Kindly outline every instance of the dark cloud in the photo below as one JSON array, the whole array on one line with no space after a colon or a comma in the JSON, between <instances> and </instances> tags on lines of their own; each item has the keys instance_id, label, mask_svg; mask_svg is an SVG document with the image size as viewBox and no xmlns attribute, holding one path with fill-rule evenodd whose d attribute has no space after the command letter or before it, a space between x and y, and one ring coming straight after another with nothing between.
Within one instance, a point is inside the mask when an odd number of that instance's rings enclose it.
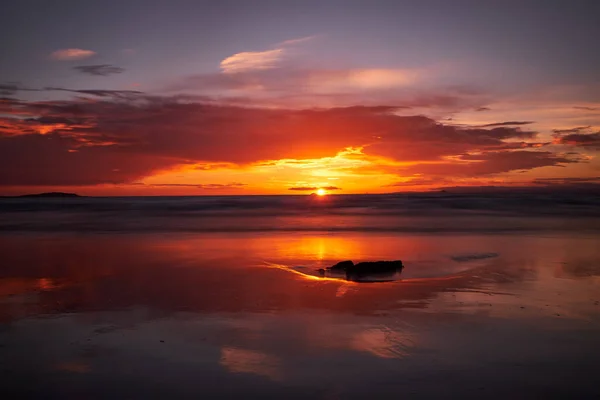
<instances>
[{"instance_id":1,"label":"dark cloud","mask_svg":"<svg viewBox=\"0 0 600 400\"><path fill-rule=\"evenodd\" d=\"M355 157L385 157L398 161L414 161L411 174L428 173L438 175L481 175L577 162L578 157L523 149L546 145L529 141L536 138L536 133L515 127L474 128L445 125L423 116L401 116L396 114L397 106L357 107L302 110L250 108L199 102L199 98L193 96L157 97L129 91L59 89L82 94L92 94L94 98L77 98L73 100L28 102L16 100L0 100L0 140L0 185L73 185L134 182L155 172L183 165L201 164L200 169L209 169L212 164L233 166L257 163L268 164L270 160L295 159L300 163L305 159L332 156L349 147L363 148L364 154Z\"/></svg>"},{"instance_id":2,"label":"dark cloud","mask_svg":"<svg viewBox=\"0 0 600 400\"><path fill-rule=\"evenodd\" d=\"M582 126L569 129L554 130L554 139L553 143L558 144L569 145L594 149L600 149L600 132L590 132L590 126Z\"/></svg>"},{"instance_id":3,"label":"dark cloud","mask_svg":"<svg viewBox=\"0 0 600 400\"><path fill-rule=\"evenodd\" d=\"M0 137L0 185L11 186L31 186L60 185L71 186L110 183L114 184L132 182L151 173L171 166L182 161L136 152L124 152L113 146L101 146L83 147L76 151L69 152L78 145L77 140L54 133L49 135L29 134L12 137Z\"/></svg>"},{"instance_id":4,"label":"dark cloud","mask_svg":"<svg viewBox=\"0 0 600 400\"><path fill-rule=\"evenodd\" d=\"M600 150L600 131L595 133L584 134L582 133L576 133L557 136L554 143L559 144L564 144Z\"/></svg>"},{"instance_id":5,"label":"dark cloud","mask_svg":"<svg viewBox=\"0 0 600 400\"><path fill-rule=\"evenodd\" d=\"M6 83L4 83L0 84L0 96L4 97L5 96L12 96L19 92L20 91L38 91L38 89L36 89L28 88L18 83L10 82Z\"/></svg>"},{"instance_id":6,"label":"dark cloud","mask_svg":"<svg viewBox=\"0 0 600 400\"><path fill-rule=\"evenodd\" d=\"M23 91L32 91L36 92L45 91L59 91L102 97L107 97L127 99L131 99L134 97L143 95L143 92L130 90L117 90L95 89L87 89L79 90L57 87L29 88L17 83L5 83L0 85L0 96L12 96L17 93ZM191 95L186 97L192 97ZM202 97L196 96L200 98Z\"/></svg>"},{"instance_id":7,"label":"dark cloud","mask_svg":"<svg viewBox=\"0 0 600 400\"><path fill-rule=\"evenodd\" d=\"M332 191L338 190L342 189L335 186L315 187L311 187L301 186L299 187L294 187L288 188L288 190L295 191L315 191L321 189Z\"/></svg>"},{"instance_id":8,"label":"dark cloud","mask_svg":"<svg viewBox=\"0 0 600 400\"><path fill-rule=\"evenodd\" d=\"M580 184L600 184L600 176L594 177L573 177L551 178L538 178L533 180L532 183L542 185L549 185Z\"/></svg>"},{"instance_id":9,"label":"dark cloud","mask_svg":"<svg viewBox=\"0 0 600 400\"><path fill-rule=\"evenodd\" d=\"M0 96L11 96L15 94L18 90L19 89L17 85L15 84L0 84Z\"/></svg>"},{"instance_id":10,"label":"dark cloud","mask_svg":"<svg viewBox=\"0 0 600 400\"><path fill-rule=\"evenodd\" d=\"M555 129L553 130L554 134L558 135L573 134L577 134L590 128L592 126L579 126L581 127L577 127L569 129Z\"/></svg>"},{"instance_id":11,"label":"dark cloud","mask_svg":"<svg viewBox=\"0 0 600 400\"><path fill-rule=\"evenodd\" d=\"M593 177L574 177L552 178L541 178L535 179L530 183L536 187L555 191L558 190L566 190L571 192L579 190L587 194L593 193L600 194L600 177L597 176ZM581 202L582 204L588 202L582 197ZM597 204L593 204L594 208Z\"/></svg>"},{"instance_id":12,"label":"dark cloud","mask_svg":"<svg viewBox=\"0 0 600 400\"><path fill-rule=\"evenodd\" d=\"M98 76L108 76L108 75L121 73L125 71L123 68L114 66L107 64L102 64L98 65L85 65L72 67L76 70L82 73Z\"/></svg>"},{"instance_id":13,"label":"dark cloud","mask_svg":"<svg viewBox=\"0 0 600 400\"><path fill-rule=\"evenodd\" d=\"M170 183L148 184L140 184L148 187L184 187L204 189L226 189L243 188L247 184L234 182L233 183L223 184L180 184Z\"/></svg>"},{"instance_id":14,"label":"dark cloud","mask_svg":"<svg viewBox=\"0 0 600 400\"><path fill-rule=\"evenodd\" d=\"M487 107L479 107L474 110L477 112L490 111L491 109Z\"/></svg>"},{"instance_id":15,"label":"dark cloud","mask_svg":"<svg viewBox=\"0 0 600 400\"><path fill-rule=\"evenodd\" d=\"M419 116L414 117L391 118L392 126L388 127L383 125L377 129L379 141L374 141L365 149L366 153L380 155L403 161L438 160L446 156L461 154L478 150L503 150L519 148L524 145L514 142L515 139L533 139L538 135L531 131L523 131L517 127L471 128L440 124L426 117ZM543 143L531 143L532 146L541 146Z\"/></svg>"},{"instance_id":16,"label":"dark cloud","mask_svg":"<svg viewBox=\"0 0 600 400\"><path fill-rule=\"evenodd\" d=\"M405 174L423 174L428 176L449 177L475 177L492 175L514 171L535 169L535 168L551 166L562 166L573 163L583 162L584 160L577 156L573 156L561 155L546 151L532 151L521 150L517 151L494 151L477 154L464 154L456 157L450 162L416 165L396 170L400 175Z\"/></svg>"},{"instance_id":17,"label":"dark cloud","mask_svg":"<svg viewBox=\"0 0 600 400\"><path fill-rule=\"evenodd\" d=\"M595 107L581 106L574 106L573 108L578 110L591 111L596 111L600 110L600 108Z\"/></svg>"},{"instance_id":18,"label":"dark cloud","mask_svg":"<svg viewBox=\"0 0 600 400\"><path fill-rule=\"evenodd\" d=\"M481 127L494 127L509 126L528 125L533 123L533 121L506 121L508 122L504 122L492 123L479 126Z\"/></svg>"},{"instance_id":19,"label":"dark cloud","mask_svg":"<svg viewBox=\"0 0 600 400\"><path fill-rule=\"evenodd\" d=\"M131 99L143 95L143 92L130 90L111 90L95 89L77 90L55 87L47 87L42 90L49 91L61 91L95 96L100 97L108 97L124 99Z\"/></svg>"}]
</instances>

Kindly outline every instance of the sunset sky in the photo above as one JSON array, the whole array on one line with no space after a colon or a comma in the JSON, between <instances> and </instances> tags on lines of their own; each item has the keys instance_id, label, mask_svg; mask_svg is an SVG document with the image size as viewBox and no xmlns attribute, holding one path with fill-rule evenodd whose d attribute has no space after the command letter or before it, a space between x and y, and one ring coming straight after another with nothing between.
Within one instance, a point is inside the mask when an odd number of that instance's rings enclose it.
<instances>
[{"instance_id":1,"label":"sunset sky","mask_svg":"<svg viewBox=\"0 0 600 400\"><path fill-rule=\"evenodd\" d=\"M600 1L426 1L324 1L179 1L123 0L117 1L9 0L1 5L0 45L0 195L64 190L89 195L309 194L323 187L328 193L378 193L423 190L457 186L556 186L600 183L600 46Z\"/></svg>"}]
</instances>

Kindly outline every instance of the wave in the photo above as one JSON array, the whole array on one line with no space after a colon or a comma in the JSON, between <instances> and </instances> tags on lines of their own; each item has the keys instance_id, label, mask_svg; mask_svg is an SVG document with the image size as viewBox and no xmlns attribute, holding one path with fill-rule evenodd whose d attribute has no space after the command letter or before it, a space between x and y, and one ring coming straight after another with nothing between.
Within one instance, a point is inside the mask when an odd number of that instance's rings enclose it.
<instances>
[{"instance_id":1,"label":"wave","mask_svg":"<svg viewBox=\"0 0 600 400\"><path fill-rule=\"evenodd\" d=\"M600 230L600 197L562 194L462 194L432 193L427 194L359 195L330 195L325 197L303 196L220 196L198 197L91 197L65 198L0 198L0 231L185 231L365 231L416 232L538 230Z\"/></svg>"}]
</instances>

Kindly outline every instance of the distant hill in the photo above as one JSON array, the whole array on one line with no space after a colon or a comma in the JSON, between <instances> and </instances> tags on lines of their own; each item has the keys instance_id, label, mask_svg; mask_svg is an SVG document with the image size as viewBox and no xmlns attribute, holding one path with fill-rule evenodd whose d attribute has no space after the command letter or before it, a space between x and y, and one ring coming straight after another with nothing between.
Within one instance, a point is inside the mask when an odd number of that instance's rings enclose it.
<instances>
[{"instance_id":1,"label":"distant hill","mask_svg":"<svg viewBox=\"0 0 600 400\"><path fill-rule=\"evenodd\" d=\"M57 192L45 192L47 193L31 194L30 194L18 196L15 197L24 198L67 198L82 197L77 194L73 193Z\"/></svg>"}]
</instances>

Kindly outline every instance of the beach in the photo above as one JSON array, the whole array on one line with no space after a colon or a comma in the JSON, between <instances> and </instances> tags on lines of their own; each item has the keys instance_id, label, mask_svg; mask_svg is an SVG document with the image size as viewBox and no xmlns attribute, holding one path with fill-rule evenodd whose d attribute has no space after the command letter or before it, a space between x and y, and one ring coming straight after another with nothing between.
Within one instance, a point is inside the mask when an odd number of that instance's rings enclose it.
<instances>
[{"instance_id":1,"label":"beach","mask_svg":"<svg viewBox=\"0 0 600 400\"><path fill-rule=\"evenodd\" d=\"M367 230L347 219L340 223L340 215L377 217L382 209L353 213L336 206L311 212L311 227L294 225L290 216L271 206L221 215L203 225L202 206L194 205L196 218L180 216L170 224L177 229L138 229L157 226L143 204L127 211L110 209L114 218L130 217L119 232L102 229L98 209L65 217L81 199L50 207L47 199L19 207L3 204L0 240L0 355L4 392L16 397L43 398L281 398L499 398L598 398L600 387L592 376L600 357L600 263L599 233L594 219L568 216L559 228L550 216L516 217L515 208L509 211L518 225L489 225L489 213L466 210L448 218L466 218L473 223L460 229L426 229L444 217L421 215L419 221L432 220L419 231L415 220L402 216L406 224L386 225L370 223ZM405 269L392 280L363 282L319 276L317 269L348 259L358 261L402 259ZM241 226L244 214L272 214L259 218L271 228L256 229L257 224ZM72 223L51 231L48 217ZM337 229L324 229L328 221L338 221ZM287 217L287 226L273 228ZM237 231L230 229L236 220L240 225Z\"/></svg>"}]
</instances>

